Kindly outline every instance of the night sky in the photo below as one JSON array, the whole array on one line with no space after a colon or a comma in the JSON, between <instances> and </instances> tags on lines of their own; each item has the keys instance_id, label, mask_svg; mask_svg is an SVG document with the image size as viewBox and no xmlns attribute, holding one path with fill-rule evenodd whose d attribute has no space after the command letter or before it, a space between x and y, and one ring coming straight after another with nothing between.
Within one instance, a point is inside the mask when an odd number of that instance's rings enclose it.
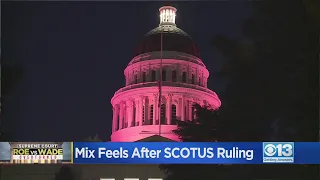
<instances>
[{"instance_id":1,"label":"night sky","mask_svg":"<svg viewBox=\"0 0 320 180\"><path fill-rule=\"evenodd\" d=\"M2 51L3 61L8 64L19 64L25 72L23 79L19 82L11 94L3 98L4 128L11 132L13 139L18 141L80 141L89 136L99 135L103 140L108 140L111 133L112 109L110 101L115 91L122 87L125 83L123 72L126 66L133 57L134 50L147 32L159 25L159 8L164 5L171 5L177 8L176 25L191 36L198 46L201 58L206 65L211 74L208 84L209 88L219 93L223 91L226 82L214 77L214 73L220 70L224 58L211 46L211 39L216 35L224 35L234 38L242 38L242 21L251 15L251 8L249 2L183 2L166 4L157 2L29 2L2 2Z\"/></svg>"}]
</instances>

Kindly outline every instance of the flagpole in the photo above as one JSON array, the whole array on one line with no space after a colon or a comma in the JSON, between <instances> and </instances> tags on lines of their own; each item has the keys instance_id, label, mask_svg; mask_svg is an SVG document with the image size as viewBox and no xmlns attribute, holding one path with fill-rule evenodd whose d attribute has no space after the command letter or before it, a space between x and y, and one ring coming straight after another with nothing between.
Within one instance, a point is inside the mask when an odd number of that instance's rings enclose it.
<instances>
[{"instance_id":1,"label":"flagpole","mask_svg":"<svg viewBox=\"0 0 320 180\"><path fill-rule=\"evenodd\" d=\"M160 47L161 45L160 50L160 75L159 90L159 136L161 136L161 113L162 97L162 67L163 49L162 50L163 46L163 32L161 28L161 38Z\"/></svg>"}]
</instances>

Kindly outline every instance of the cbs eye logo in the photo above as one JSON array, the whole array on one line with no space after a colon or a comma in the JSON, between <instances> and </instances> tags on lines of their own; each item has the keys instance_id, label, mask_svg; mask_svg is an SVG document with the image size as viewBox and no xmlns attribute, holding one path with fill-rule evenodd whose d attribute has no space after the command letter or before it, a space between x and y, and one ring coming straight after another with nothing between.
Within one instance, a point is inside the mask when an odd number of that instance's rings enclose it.
<instances>
[{"instance_id":1,"label":"cbs eye logo","mask_svg":"<svg viewBox=\"0 0 320 180\"><path fill-rule=\"evenodd\" d=\"M270 157L289 157L293 156L293 147L294 149L293 143L264 143L264 155Z\"/></svg>"}]
</instances>

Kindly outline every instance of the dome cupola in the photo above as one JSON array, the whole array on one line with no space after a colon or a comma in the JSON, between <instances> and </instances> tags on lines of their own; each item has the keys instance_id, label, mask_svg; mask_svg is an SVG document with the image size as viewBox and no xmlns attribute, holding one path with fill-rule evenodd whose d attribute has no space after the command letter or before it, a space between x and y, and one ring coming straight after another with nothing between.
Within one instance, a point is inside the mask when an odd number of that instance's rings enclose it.
<instances>
[{"instance_id":1,"label":"dome cupola","mask_svg":"<svg viewBox=\"0 0 320 180\"><path fill-rule=\"evenodd\" d=\"M176 26L175 22L176 18L176 8L169 6L164 6L159 9L160 13L160 23L158 27L148 32L145 37L136 50L135 55L136 56L149 52L161 51L161 33L162 35L162 40L163 44L162 49L164 51L172 51L186 53L195 57L199 57L199 53L197 48L195 44L189 35L182 30Z\"/></svg>"}]
</instances>

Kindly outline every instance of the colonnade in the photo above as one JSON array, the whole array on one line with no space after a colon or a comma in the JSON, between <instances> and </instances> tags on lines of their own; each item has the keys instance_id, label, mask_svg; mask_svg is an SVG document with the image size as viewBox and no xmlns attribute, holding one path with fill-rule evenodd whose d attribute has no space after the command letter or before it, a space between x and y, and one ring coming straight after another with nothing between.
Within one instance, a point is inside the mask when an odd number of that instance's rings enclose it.
<instances>
[{"instance_id":1,"label":"colonnade","mask_svg":"<svg viewBox=\"0 0 320 180\"><path fill-rule=\"evenodd\" d=\"M167 65L165 65L161 68L163 72L162 73L162 81L177 82L191 84L193 84L207 88L207 79L208 79L203 72L202 68L185 66L179 64L179 66ZM133 68L132 66L131 70L127 70L125 73L126 79L126 86L139 83L150 82L155 82L159 80L160 80L160 67L156 66L151 67L151 66L146 65L145 64L143 68L139 67Z\"/></svg>"},{"instance_id":2,"label":"colonnade","mask_svg":"<svg viewBox=\"0 0 320 180\"><path fill-rule=\"evenodd\" d=\"M196 102L191 98L187 98L183 96L179 95L167 94L162 96L161 105L161 113L159 113L159 102L158 94L154 94L147 96L141 96L135 99L131 99L126 101L121 101L120 103L113 105L113 132L122 129L135 126L150 125L159 125L159 119L161 119L161 124L176 125L176 120L192 120L194 117L193 103Z\"/></svg>"}]
</instances>

